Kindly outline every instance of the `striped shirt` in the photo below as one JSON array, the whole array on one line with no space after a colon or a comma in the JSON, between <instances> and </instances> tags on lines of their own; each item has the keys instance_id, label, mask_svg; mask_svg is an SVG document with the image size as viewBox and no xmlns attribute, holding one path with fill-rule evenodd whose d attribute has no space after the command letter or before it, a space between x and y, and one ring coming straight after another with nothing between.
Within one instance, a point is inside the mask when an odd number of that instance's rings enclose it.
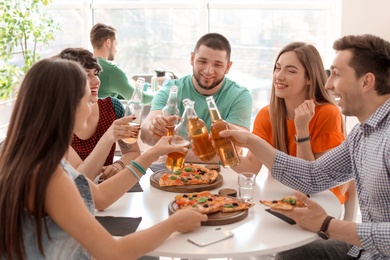
<instances>
[{"instance_id":1,"label":"striped shirt","mask_svg":"<svg viewBox=\"0 0 390 260\"><path fill-rule=\"evenodd\" d=\"M322 191L355 178L360 207L362 214L362 223L357 223L357 233L364 250L360 259L390 259L390 98L363 124L357 124L344 142L315 161L310 162L289 156L277 150L272 172L273 177L288 186L308 194ZM361 248L354 246L348 254L356 257Z\"/></svg>"}]
</instances>

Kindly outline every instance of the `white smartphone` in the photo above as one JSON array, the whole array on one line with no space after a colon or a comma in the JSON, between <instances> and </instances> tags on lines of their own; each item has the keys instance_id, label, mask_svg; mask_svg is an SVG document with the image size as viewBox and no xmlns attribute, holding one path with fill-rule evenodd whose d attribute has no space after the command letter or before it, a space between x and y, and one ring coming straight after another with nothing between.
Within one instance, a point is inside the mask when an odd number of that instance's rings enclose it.
<instances>
[{"instance_id":1,"label":"white smartphone","mask_svg":"<svg viewBox=\"0 0 390 260\"><path fill-rule=\"evenodd\" d=\"M220 228L216 228L216 229L209 230L198 234L194 234L186 239L190 242L198 246L202 247L221 241L234 236L235 235L231 231Z\"/></svg>"}]
</instances>

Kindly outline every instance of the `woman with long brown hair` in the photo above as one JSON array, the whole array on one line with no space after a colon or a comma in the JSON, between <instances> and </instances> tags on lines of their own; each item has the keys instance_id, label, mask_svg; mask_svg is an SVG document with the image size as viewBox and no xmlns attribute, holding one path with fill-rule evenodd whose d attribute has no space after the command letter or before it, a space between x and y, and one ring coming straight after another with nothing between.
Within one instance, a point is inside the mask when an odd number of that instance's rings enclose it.
<instances>
[{"instance_id":1,"label":"woman with long brown hair","mask_svg":"<svg viewBox=\"0 0 390 260\"><path fill-rule=\"evenodd\" d=\"M173 232L188 232L197 228L208 217L193 210L180 211L162 222L148 229L115 239L103 228L93 215L94 209L103 210L119 198L143 176L145 169L160 156L172 152L182 152L186 149L169 145L169 137L165 137L153 147L131 162L126 168L103 183L96 185L84 175L77 172L66 160L67 152L74 131L86 128L86 122L91 113L90 90L84 69L76 62L52 58L37 62L27 73L21 85L9 126L6 139L3 144L0 157L0 259L90 259L92 254L97 259L136 259L159 245Z\"/></svg>"},{"instance_id":2,"label":"woman with long brown hair","mask_svg":"<svg viewBox=\"0 0 390 260\"><path fill-rule=\"evenodd\" d=\"M287 45L279 52L274 66L272 91L269 105L259 111L254 122L253 133L264 139L277 149L293 156L312 161L321 156L344 141L345 137L344 125L341 114L333 97L325 88L327 77L320 54L313 45L302 42L294 42ZM233 169L239 171L246 170L258 173L263 165L250 151L244 160L249 160L249 163L242 163ZM343 204L347 198L346 193L348 184L331 189Z\"/></svg>"}]
</instances>

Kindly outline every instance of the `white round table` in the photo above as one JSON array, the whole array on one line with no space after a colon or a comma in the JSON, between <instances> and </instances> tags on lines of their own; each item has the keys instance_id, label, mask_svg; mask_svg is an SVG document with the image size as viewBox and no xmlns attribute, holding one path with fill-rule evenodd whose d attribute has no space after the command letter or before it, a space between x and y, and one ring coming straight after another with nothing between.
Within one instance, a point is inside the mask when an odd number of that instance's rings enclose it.
<instances>
[{"instance_id":1,"label":"white round table","mask_svg":"<svg viewBox=\"0 0 390 260\"><path fill-rule=\"evenodd\" d=\"M249 209L249 213L246 218L236 223L220 226L234 233L234 237L205 247L199 247L187 241L189 234L174 233L164 243L147 255L187 258L194 259L217 258L225 257L236 258L270 254L298 247L313 241L319 238L316 233L306 231L296 225L291 225L265 211L266 207L259 203L259 199L270 200L277 199L293 194L294 190L285 186L270 176L264 166L256 179L256 185L254 197L255 206ZM116 202L104 211L96 212L96 216L143 217L137 230L143 230L169 217L168 206L173 200L176 193L168 192L157 189L150 185L150 176L152 172L149 168L147 175L142 178L140 183L144 191L127 193ZM323 206L329 215L340 219L342 208L337 198L329 190L313 195L310 197ZM210 192L217 193L220 188L233 188L237 190L237 175L233 170L221 168L221 173L224 179L223 186ZM210 229L214 229L218 226L203 226L191 234L200 233Z\"/></svg>"}]
</instances>

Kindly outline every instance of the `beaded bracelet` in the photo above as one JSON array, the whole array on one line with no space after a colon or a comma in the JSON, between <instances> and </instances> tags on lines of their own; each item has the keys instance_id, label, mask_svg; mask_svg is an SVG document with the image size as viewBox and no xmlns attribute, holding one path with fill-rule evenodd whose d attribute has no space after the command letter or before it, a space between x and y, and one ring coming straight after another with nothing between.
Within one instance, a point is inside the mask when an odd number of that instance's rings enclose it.
<instances>
[{"instance_id":1,"label":"beaded bracelet","mask_svg":"<svg viewBox=\"0 0 390 260\"><path fill-rule=\"evenodd\" d=\"M136 177L139 182L140 180L140 178L138 174L128 165L125 167L130 170L135 177Z\"/></svg>"},{"instance_id":2,"label":"beaded bracelet","mask_svg":"<svg viewBox=\"0 0 390 260\"><path fill-rule=\"evenodd\" d=\"M146 173L145 169L139 164L135 161L133 160L132 159L131 163L134 167L138 169L144 176Z\"/></svg>"},{"instance_id":3,"label":"beaded bracelet","mask_svg":"<svg viewBox=\"0 0 390 260\"><path fill-rule=\"evenodd\" d=\"M123 170L125 168L125 164L120 160L115 161L113 164L118 163L122 168Z\"/></svg>"}]
</instances>

